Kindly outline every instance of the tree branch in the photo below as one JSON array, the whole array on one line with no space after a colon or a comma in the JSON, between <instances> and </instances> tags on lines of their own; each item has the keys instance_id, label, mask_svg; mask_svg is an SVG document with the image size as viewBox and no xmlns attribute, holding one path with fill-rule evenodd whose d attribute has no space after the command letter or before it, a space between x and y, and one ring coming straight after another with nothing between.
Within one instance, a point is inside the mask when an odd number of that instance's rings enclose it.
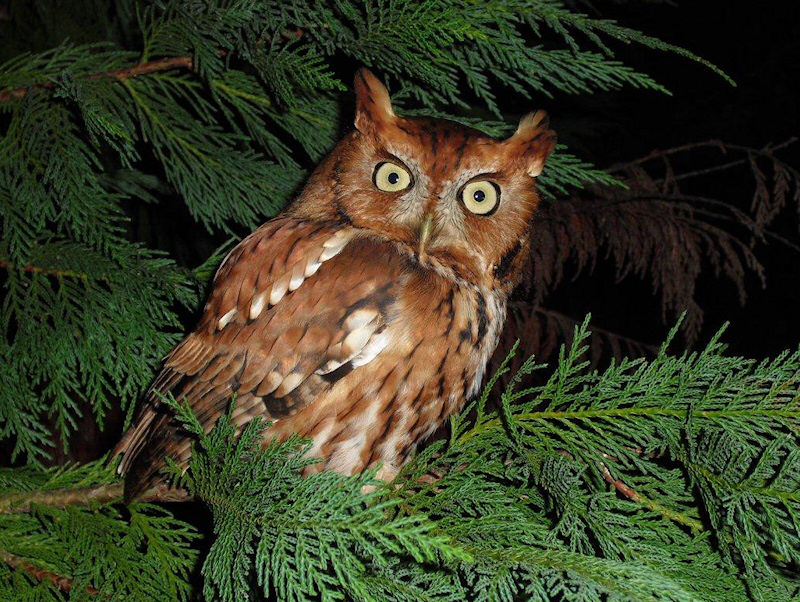
<instances>
[{"instance_id":1,"label":"tree branch","mask_svg":"<svg viewBox=\"0 0 800 602\"><path fill-rule=\"evenodd\" d=\"M73 584L72 580L65 576L56 573L49 570L38 567L29 561L13 554L5 550L0 549L0 559L13 569L21 570L27 573L39 582L48 582L52 584L61 591L68 592L72 590ZM97 589L87 586L84 591L91 595L96 595L100 593Z\"/></svg>"},{"instance_id":2,"label":"tree branch","mask_svg":"<svg viewBox=\"0 0 800 602\"><path fill-rule=\"evenodd\" d=\"M123 482L117 482L93 487L72 489L37 490L33 491L19 492L0 497L0 514L16 514L29 512L32 506L43 506L59 508L76 505L83 506L107 503L122 499L123 493Z\"/></svg>"},{"instance_id":3,"label":"tree branch","mask_svg":"<svg viewBox=\"0 0 800 602\"><path fill-rule=\"evenodd\" d=\"M704 530L703 524L698 520L690 517L683 513L675 511L662 505L662 504L643 495L638 493L620 479L616 479L611 473L607 465L601 462L600 464L602 476L604 480L615 488L615 490L628 499L636 503L662 515L666 518L690 528L693 533L698 533Z\"/></svg>"},{"instance_id":4,"label":"tree branch","mask_svg":"<svg viewBox=\"0 0 800 602\"><path fill-rule=\"evenodd\" d=\"M18 492L0 497L0 514L17 514L30 512L32 506L42 506L58 508L65 508L69 506L88 506L94 504L100 505L122 501L124 494L124 485L122 481L90 487L70 489L34 490L35 491ZM136 502L181 502L192 501L191 497L186 490L173 488L167 485L158 485L147 490L136 498Z\"/></svg>"},{"instance_id":5,"label":"tree branch","mask_svg":"<svg viewBox=\"0 0 800 602\"><path fill-rule=\"evenodd\" d=\"M769 144L760 149L725 143L719 140L711 140L687 144L663 150L655 150L647 155L628 162L613 165L606 170L612 174L624 171L633 166L642 165L654 160L661 159L667 161L669 156L702 148L715 147L725 154L729 150L744 152L749 155L753 154L776 161L772 153L790 146L799 140L794 136L778 144ZM677 174L672 178L675 182L691 178L709 174L748 164L749 158L743 158L718 165ZM665 179L653 179L654 184L662 183Z\"/></svg>"},{"instance_id":6,"label":"tree branch","mask_svg":"<svg viewBox=\"0 0 800 602\"><path fill-rule=\"evenodd\" d=\"M656 159L660 159L664 157L702 148L711 147L717 148L724 153L729 149L751 153L754 152L763 155L768 155L785 148L795 143L799 139L793 136L782 142L774 145L768 144L762 150L740 145L726 143L721 140L714 139L698 142L690 143L662 150L655 150L644 156L637 159L619 164L613 165L607 170L612 173L624 170L631 165L640 165Z\"/></svg>"},{"instance_id":7,"label":"tree branch","mask_svg":"<svg viewBox=\"0 0 800 602\"><path fill-rule=\"evenodd\" d=\"M62 276L78 278L88 278L87 274L80 272L69 270L62 270L51 268L45 268L37 266L28 265L24 265L21 269L26 272L60 277ZM6 261L0 260L0 268L11 270L16 268L15 264Z\"/></svg>"},{"instance_id":8,"label":"tree branch","mask_svg":"<svg viewBox=\"0 0 800 602\"><path fill-rule=\"evenodd\" d=\"M152 73L183 68L193 70L194 64L192 57L169 57L138 64L128 68L117 69L88 75L87 79L113 79L121 81ZM25 86L0 92L0 103L21 99L33 90L49 89L53 87L52 81L29 86Z\"/></svg>"}]
</instances>

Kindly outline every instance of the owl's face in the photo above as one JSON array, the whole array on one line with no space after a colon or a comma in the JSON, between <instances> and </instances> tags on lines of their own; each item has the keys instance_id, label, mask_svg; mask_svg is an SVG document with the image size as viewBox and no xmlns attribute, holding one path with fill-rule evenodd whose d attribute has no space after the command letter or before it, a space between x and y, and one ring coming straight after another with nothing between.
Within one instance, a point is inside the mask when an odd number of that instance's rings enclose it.
<instances>
[{"instance_id":1,"label":"owl's face","mask_svg":"<svg viewBox=\"0 0 800 602\"><path fill-rule=\"evenodd\" d=\"M547 118L542 112L524 117L515 135L506 140L497 141L475 130L447 120L399 117L393 113L386 88L370 73L362 70L356 77L357 110L354 130L339 143L327 161L317 170L303 196L315 187L327 186L334 195L322 195L337 218L393 242L421 265L466 282L511 288L518 281L530 244L529 237L532 220L538 201L534 179L541 172L545 159L555 146L555 134L547 128Z\"/></svg>"}]
</instances>

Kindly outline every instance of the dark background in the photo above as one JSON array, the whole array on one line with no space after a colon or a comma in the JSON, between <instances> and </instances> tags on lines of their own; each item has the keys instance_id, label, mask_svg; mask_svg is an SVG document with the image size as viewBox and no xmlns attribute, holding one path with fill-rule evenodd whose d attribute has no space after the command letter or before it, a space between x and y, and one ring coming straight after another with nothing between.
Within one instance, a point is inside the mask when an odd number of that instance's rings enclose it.
<instances>
[{"instance_id":1,"label":"dark background","mask_svg":"<svg viewBox=\"0 0 800 602\"><path fill-rule=\"evenodd\" d=\"M672 97L649 91L633 90L580 98L562 104L555 98L547 107L558 130L559 111L594 115L584 131L571 133L577 140L562 139L601 167L647 155L650 151L712 139L759 148L769 143L777 144L800 134L798 99L795 89L800 57L800 10L790 2L743 3L686 1L672 4L637 2L595 4L601 15L687 49L717 65L737 82L735 88L701 65L674 55L633 46L614 49L622 61L648 74L672 91ZM756 357L771 355L800 344L800 282L800 252L772 241L755 249L766 271L766 288L753 274L747 278L747 303L741 308L734 285L706 270L698 282L698 301L706 313L701 343L727 321L732 322L724 339L733 353ZM580 317L582 307L592 310L594 322L603 327L658 344L671 324L669 315L664 325L659 304L652 301L650 283L630 278L616 285L609 266L601 266L591 278L582 278L561 288L557 295L558 305L566 304L573 316ZM754 187L745 167L699 182L696 192L749 209ZM797 244L800 240L798 233L798 206L787 206L771 229ZM794 168L800 166L800 143L795 143L777 155ZM582 4L578 8L593 13Z\"/></svg>"}]
</instances>

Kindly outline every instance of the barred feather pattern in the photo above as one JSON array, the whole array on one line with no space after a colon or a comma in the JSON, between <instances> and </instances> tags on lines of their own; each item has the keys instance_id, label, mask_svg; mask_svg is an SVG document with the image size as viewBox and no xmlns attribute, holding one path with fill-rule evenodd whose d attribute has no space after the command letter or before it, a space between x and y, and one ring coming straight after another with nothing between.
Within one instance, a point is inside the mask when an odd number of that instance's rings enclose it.
<instances>
[{"instance_id":1,"label":"barred feather pattern","mask_svg":"<svg viewBox=\"0 0 800 602\"><path fill-rule=\"evenodd\" d=\"M505 314L505 297L492 291L460 285L416 264L393 244L334 223L316 223L280 217L263 226L234 249L217 274L214 289L199 326L168 357L137 420L116 449L124 455L119 470L127 476L131 496L155 483L165 455L184 465L190 457L190 438L182 436L170 410L160 403L157 395L169 393L186 401L209 431L228 407L232 395L238 396L233 421L240 428L257 415L271 421L266 440L284 439L294 432L315 439L311 454L324 459L312 469L330 468L349 475L380 462L389 470L401 466L419 442L432 433L477 388L489 354L493 351Z\"/></svg>"}]
</instances>

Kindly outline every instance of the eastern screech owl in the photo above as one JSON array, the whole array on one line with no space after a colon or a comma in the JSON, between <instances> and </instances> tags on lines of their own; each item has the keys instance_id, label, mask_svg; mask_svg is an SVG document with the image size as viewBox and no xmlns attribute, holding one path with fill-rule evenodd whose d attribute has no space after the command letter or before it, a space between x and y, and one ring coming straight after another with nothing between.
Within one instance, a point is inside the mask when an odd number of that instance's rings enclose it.
<instances>
[{"instance_id":1,"label":"eastern screech owl","mask_svg":"<svg viewBox=\"0 0 800 602\"><path fill-rule=\"evenodd\" d=\"M128 495L136 495L155 483L165 455L186 464L191 444L153 392L185 398L208 430L226 410L234 393L238 396L232 420L240 427L256 415L272 421L265 438L284 438L294 432L314 440L311 455L324 459L312 469L333 469L349 475L381 462L386 479L409 458L418 443L430 435L478 389L504 322L507 297L519 280L530 243L531 223L538 202L535 181L556 141L543 111L524 116L513 136L500 142L452 121L396 116L385 87L366 69L357 74L355 127L317 168L298 198L281 214L245 238L221 264L199 325L168 357L132 427L115 450L124 455L119 471L127 475Z\"/></svg>"}]
</instances>

